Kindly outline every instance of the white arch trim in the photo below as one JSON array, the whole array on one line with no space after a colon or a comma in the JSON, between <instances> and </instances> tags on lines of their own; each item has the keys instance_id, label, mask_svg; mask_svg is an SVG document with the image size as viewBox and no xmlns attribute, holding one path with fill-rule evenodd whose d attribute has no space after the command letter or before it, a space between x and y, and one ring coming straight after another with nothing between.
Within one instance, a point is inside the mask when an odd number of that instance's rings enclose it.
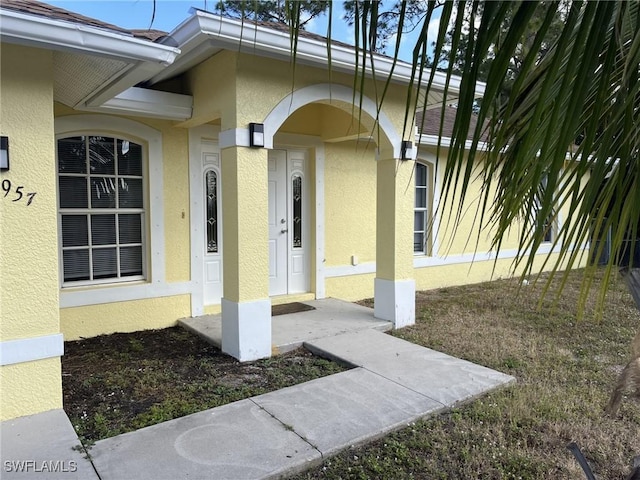
<instances>
[{"instance_id":1,"label":"white arch trim","mask_svg":"<svg viewBox=\"0 0 640 480\"><path fill-rule=\"evenodd\" d=\"M342 85L325 83L308 86L295 91L288 95L277 104L264 120L265 148L273 149L273 138L278 130L291 114L300 108L308 104L325 100L335 100L352 104L354 98L359 99L360 95L356 92L356 96L354 97L354 90ZM373 119L377 118L378 124L393 149L393 158L400 158L401 137L383 110L378 113L377 105L369 97L363 96L359 108Z\"/></svg>"}]
</instances>

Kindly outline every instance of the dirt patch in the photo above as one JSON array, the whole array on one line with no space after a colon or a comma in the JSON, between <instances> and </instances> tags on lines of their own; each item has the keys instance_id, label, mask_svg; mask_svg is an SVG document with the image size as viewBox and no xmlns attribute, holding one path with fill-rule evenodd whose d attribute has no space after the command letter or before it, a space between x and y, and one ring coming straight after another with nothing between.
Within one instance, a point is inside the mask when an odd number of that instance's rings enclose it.
<instances>
[{"instance_id":1,"label":"dirt patch","mask_svg":"<svg viewBox=\"0 0 640 480\"><path fill-rule=\"evenodd\" d=\"M81 438L89 442L145 427L157 423L342 371L344 367L300 349L268 359L253 362L241 363L190 333L178 327L124 334L106 335L84 340L65 343L65 354L62 359L64 408Z\"/></svg>"}]
</instances>

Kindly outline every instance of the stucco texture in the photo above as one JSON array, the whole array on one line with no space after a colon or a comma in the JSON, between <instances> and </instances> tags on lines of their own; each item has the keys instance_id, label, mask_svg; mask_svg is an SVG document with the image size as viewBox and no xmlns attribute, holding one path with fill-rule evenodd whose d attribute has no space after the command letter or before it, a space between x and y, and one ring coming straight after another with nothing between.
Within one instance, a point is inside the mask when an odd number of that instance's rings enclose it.
<instances>
[{"instance_id":1,"label":"stucco texture","mask_svg":"<svg viewBox=\"0 0 640 480\"><path fill-rule=\"evenodd\" d=\"M325 266L350 265L352 255L357 256L359 263L376 261L376 209L376 164L373 149L364 142L357 144L353 142L336 144L327 144L325 148Z\"/></svg>"},{"instance_id":2,"label":"stucco texture","mask_svg":"<svg viewBox=\"0 0 640 480\"><path fill-rule=\"evenodd\" d=\"M118 302L88 306L60 309L61 330L66 341L106 334L117 332L130 332L142 330L163 328L175 326L177 319L190 315L190 295L179 295L179 296L165 297L123 302Z\"/></svg>"},{"instance_id":3,"label":"stucco texture","mask_svg":"<svg viewBox=\"0 0 640 480\"><path fill-rule=\"evenodd\" d=\"M54 409L62 408L62 386L60 357L4 366L0 370L0 421L38 413Z\"/></svg>"},{"instance_id":4,"label":"stucco texture","mask_svg":"<svg viewBox=\"0 0 640 480\"><path fill-rule=\"evenodd\" d=\"M2 81L0 87L1 99L0 104L1 134L9 137L10 155L10 171L0 173L3 190L0 194L0 270L2 277L0 284L0 339L5 340L51 334L59 331L58 302L57 211L54 150L52 66L52 56L50 52L29 48L3 44L1 57ZM29 193L34 193L29 206ZM23 194L22 199L17 192L19 188ZM5 196L5 188L11 191Z\"/></svg>"},{"instance_id":5,"label":"stucco texture","mask_svg":"<svg viewBox=\"0 0 640 480\"><path fill-rule=\"evenodd\" d=\"M236 302L243 302L268 298L269 259L268 252L268 232L266 219L268 214L268 189L267 150L242 147L234 147L222 150L223 207L223 240L225 247L224 266L224 299Z\"/></svg>"}]
</instances>

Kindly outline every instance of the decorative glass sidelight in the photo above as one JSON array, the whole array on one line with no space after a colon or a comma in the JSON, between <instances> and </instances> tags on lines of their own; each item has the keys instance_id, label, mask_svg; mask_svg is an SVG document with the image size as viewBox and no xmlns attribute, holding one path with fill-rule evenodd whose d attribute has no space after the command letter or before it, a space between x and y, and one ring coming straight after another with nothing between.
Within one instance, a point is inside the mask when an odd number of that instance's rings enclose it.
<instances>
[{"instance_id":1,"label":"decorative glass sidelight","mask_svg":"<svg viewBox=\"0 0 640 480\"><path fill-rule=\"evenodd\" d=\"M206 173L205 180L206 204L206 229L207 253L218 253L219 246L218 237L218 179L216 171L211 170Z\"/></svg>"},{"instance_id":2,"label":"decorative glass sidelight","mask_svg":"<svg viewBox=\"0 0 640 480\"><path fill-rule=\"evenodd\" d=\"M299 174L292 177L292 190L293 194L292 196L293 228L293 248L302 248L302 178Z\"/></svg>"}]
</instances>

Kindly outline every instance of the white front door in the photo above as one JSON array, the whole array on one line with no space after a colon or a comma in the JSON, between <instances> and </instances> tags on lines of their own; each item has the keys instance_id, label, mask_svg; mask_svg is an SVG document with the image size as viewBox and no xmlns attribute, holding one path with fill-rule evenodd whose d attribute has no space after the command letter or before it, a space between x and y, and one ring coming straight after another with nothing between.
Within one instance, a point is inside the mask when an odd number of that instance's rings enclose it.
<instances>
[{"instance_id":1,"label":"white front door","mask_svg":"<svg viewBox=\"0 0 640 480\"><path fill-rule=\"evenodd\" d=\"M269 292L271 296L292 293L301 293L310 291L310 269L309 206L306 173L307 153L303 150L270 150L268 162L269 230Z\"/></svg>"}]
</instances>

